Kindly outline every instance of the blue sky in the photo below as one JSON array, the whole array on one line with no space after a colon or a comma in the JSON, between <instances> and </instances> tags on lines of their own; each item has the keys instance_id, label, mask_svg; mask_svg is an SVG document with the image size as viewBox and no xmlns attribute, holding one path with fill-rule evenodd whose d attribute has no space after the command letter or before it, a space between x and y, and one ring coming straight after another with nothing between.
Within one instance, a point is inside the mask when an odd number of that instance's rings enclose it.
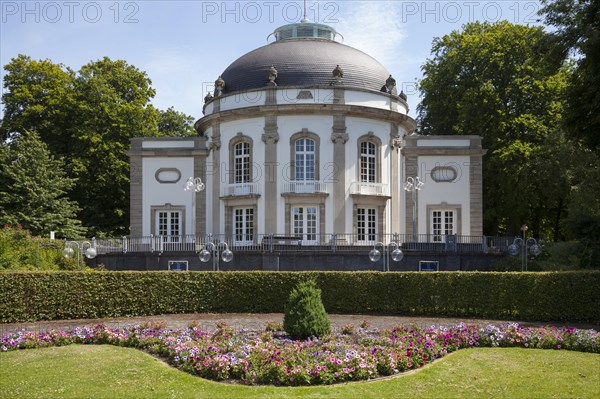
<instances>
[{"instance_id":1,"label":"blue sky","mask_svg":"<svg viewBox=\"0 0 600 399\"><path fill-rule=\"evenodd\" d=\"M86 63L107 56L113 59L123 59L147 73L157 93L152 103L161 110L171 106L196 118L202 117L203 98L221 72L237 58L254 49L269 43L267 36L279 26L300 21L303 11L303 1L138 1L79 1L75 0L43 1L14 1L0 0L0 62L3 66L20 53L36 59L49 59L77 70ZM307 17L313 21L330 25L343 35L345 44L359 49L376 58L392 73L403 90L407 93L413 117L419 100L415 84L422 76L420 67L429 56L433 39L458 29L466 22L507 20L514 23L536 24L539 1L508 0L504 1L317 1L307 0Z\"/></svg>"}]
</instances>

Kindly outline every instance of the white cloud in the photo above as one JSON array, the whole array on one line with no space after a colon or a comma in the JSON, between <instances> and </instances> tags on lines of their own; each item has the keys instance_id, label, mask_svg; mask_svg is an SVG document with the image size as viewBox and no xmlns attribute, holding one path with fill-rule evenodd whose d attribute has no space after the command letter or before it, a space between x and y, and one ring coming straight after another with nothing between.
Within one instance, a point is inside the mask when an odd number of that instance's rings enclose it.
<instances>
[{"instance_id":1,"label":"white cloud","mask_svg":"<svg viewBox=\"0 0 600 399\"><path fill-rule=\"evenodd\" d=\"M339 18L340 23L335 27L344 38L344 44L354 47L370 55L379 61L394 75L400 75L402 66L399 54L403 42L407 36L405 28L400 24L401 18L401 11L397 2L389 1L352 1L344 4L344 9Z\"/></svg>"}]
</instances>

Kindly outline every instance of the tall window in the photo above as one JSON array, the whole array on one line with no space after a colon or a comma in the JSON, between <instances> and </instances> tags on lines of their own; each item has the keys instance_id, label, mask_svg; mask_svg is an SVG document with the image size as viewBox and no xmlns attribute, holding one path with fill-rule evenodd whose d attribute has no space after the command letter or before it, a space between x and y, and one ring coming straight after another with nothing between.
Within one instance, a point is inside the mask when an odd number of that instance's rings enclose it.
<instances>
[{"instance_id":1,"label":"tall window","mask_svg":"<svg viewBox=\"0 0 600 399\"><path fill-rule=\"evenodd\" d=\"M157 221L156 222L157 230L157 234L161 236L165 236L168 242L179 242L181 233L181 211L158 211L156 214Z\"/></svg>"},{"instance_id":2,"label":"tall window","mask_svg":"<svg viewBox=\"0 0 600 399\"><path fill-rule=\"evenodd\" d=\"M250 171L251 167L250 156L250 144L247 142L240 142L234 146L234 183L245 183L250 182Z\"/></svg>"},{"instance_id":3,"label":"tall window","mask_svg":"<svg viewBox=\"0 0 600 399\"><path fill-rule=\"evenodd\" d=\"M357 229L358 241L376 241L377 221L377 210L374 208L357 208Z\"/></svg>"},{"instance_id":4,"label":"tall window","mask_svg":"<svg viewBox=\"0 0 600 399\"><path fill-rule=\"evenodd\" d=\"M254 208L236 208L234 211L234 232L235 240L236 244L246 244L254 242Z\"/></svg>"},{"instance_id":5,"label":"tall window","mask_svg":"<svg viewBox=\"0 0 600 399\"><path fill-rule=\"evenodd\" d=\"M292 231L294 236L302 237L302 242L305 244L314 244L318 242L318 207L312 206L306 207L292 207Z\"/></svg>"},{"instance_id":6,"label":"tall window","mask_svg":"<svg viewBox=\"0 0 600 399\"><path fill-rule=\"evenodd\" d=\"M314 181L316 177L315 172L316 167L315 166L316 161L315 154L315 141L311 139L299 139L295 141L295 181Z\"/></svg>"},{"instance_id":7,"label":"tall window","mask_svg":"<svg viewBox=\"0 0 600 399\"><path fill-rule=\"evenodd\" d=\"M376 182L377 174L377 149L376 144L368 141L364 141L360 143L360 182L369 182L373 183Z\"/></svg>"},{"instance_id":8,"label":"tall window","mask_svg":"<svg viewBox=\"0 0 600 399\"><path fill-rule=\"evenodd\" d=\"M433 210L432 213L432 224L431 229L433 236L433 240L438 242L442 242L445 240L445 236L455 234L455 212L451 210Z\"/></svg>"}]
</instances>

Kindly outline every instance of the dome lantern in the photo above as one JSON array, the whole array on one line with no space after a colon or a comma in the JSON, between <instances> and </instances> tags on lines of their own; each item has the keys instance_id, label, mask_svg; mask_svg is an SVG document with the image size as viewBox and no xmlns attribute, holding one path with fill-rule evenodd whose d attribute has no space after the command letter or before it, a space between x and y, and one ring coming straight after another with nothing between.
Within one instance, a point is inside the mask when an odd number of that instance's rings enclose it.
<instances>
[{"instance_id":1,"label":"dome lantern","mask_svg":"<svg viewBox=\"0 0 600 399\"><path fill-rule=\"evenodd\" d=\"M327 25L310 22L309 20L304 19L299 23L289 24L277 28L269 37L272 35L275 37L275 41L306 39L317 39L335 41L338 35L343 38L335 29Z\"/></svg>"}]
</instances>

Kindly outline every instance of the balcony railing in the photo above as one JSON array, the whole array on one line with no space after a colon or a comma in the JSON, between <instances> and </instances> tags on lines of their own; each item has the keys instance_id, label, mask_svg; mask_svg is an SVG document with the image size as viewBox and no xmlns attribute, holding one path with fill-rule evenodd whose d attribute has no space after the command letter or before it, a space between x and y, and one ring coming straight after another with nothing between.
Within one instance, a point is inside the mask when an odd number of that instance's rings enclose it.
<instances>
[{"instance_id":1,"label":"balcony railing","mask_svg":"<svg viewBox=\"0 0 600 399\"><path fill-rule=\"evenodd\" d=\"M384 183L362 182L353 182L350 187L350 194L368 195L375 196L390 196L390 192L389 185Z\"/></svg>"},{"instance_id":2,"label":"balcony railing","mask_svg":"<svg viewBox=\"0 0 600 399\"><path fill-rule=\"evenodd\" d=\"M221 196L235 196L256 195L260 195L259 187L259 183L237 183L235 184L231 184L223 186L221 190Z\"/></svg>"},{"instance_id":3,"label":"balcony railing","mask_svg":"<svg viewBox=\"0 0 600 399\"><path fill-rule=\"evenodd\" d=\"M363 234L335 234L319 234L308 237L297 235L291 237L275 234L256 234L250 237L245 237L243 242L237 241L235 236L215 235L199 236L163 236L125 237L117 239L95 239L97 254L140 252L156 253L171 252L199 252L209 242L226 242L233 251L244 252L284 252L289 251L336 252L343 251L357 253L366 251L376 243L383 243L387 245L395 242L405 253L416 252L439 253L508 253L508 247L513 241L514 237L462 236L456 235L444 236L445 240L439 241L439 236L427 234L416 235L408 234L387 234L383 235Z\"/></svg>"},{"instance_id":4,"label":"balcony railing","mask_svg":"<svg viewBox=\"0 0 600 399\"><path fill-rule=\"evenodd\" d=\"M293 181L283 183L282 188L282 193L308 194L319 193L327 193L327 189L326 184L320 181Z\"/></svg>"}]
</instances>

